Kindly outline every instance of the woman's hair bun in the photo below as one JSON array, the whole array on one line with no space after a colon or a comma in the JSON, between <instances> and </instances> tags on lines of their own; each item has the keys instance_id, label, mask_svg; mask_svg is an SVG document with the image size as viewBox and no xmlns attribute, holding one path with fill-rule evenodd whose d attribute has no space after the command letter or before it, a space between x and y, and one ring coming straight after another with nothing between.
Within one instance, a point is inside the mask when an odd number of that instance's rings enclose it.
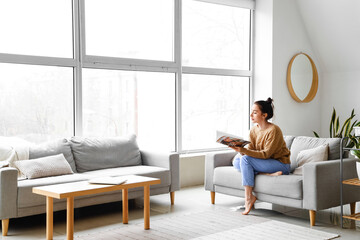
<instances>
[{"instance_id":1,"label":"woman's hair bun","mask_svg":"<svg viewBox=\"0 0 360 240\"><path fill-rule=\"evenodd\" d=\"M270 104L273 102L273 99L269 97L270 98L267 98L266 102Z\"/></svg>"}]
</instances>

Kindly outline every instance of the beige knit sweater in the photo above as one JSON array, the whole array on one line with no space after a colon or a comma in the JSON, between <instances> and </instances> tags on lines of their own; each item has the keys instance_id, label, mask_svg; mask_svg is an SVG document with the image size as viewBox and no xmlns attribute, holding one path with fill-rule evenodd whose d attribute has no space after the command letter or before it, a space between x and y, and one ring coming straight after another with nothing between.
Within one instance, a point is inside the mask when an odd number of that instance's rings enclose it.
<instances>
[{"instance_id":1,"label":"beige knit sweater","mask_svg":"<svg viewBox=\"0 0 360 240\"><path fill-rule=\"evenodd\" d=\"M257 125L251 128L250 133L250 139L251 143L248 146L248 148L241 148L240 153L247 155L251 157L263 159L275 159L281 162L286 164L290 164L290 152L285 143L281 129L275 124L271 124L271 126L264 130L261 130Z\"/></svg>"}]
</instances>

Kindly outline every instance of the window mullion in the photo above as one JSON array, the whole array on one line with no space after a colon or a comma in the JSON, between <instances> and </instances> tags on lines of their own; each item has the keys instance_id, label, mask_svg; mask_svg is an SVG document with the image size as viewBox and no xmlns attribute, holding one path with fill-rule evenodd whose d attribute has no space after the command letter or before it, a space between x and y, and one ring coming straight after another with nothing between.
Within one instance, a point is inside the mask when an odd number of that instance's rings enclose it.
<instances>
[{"instance_id":1,"label":"window mullion","mask_svg":"<svg viewBox=\"0 0 360 240\"><path fill-rule=\"evenodd\" d=\"M194 74L199 74L214 75L233 76L240 76L249 77L252 75L251 71L245 70L239 70L221 69L211 68L191 67L183 67L182 70L183 73Z\"/></svg>"},{"instance_id":2,"label":"window mullion","mask_svg":"<svg viewBox=\"0 0 360 240\"><path fill-rule=\"evenodd\" d=\"M175 92L176 100L175 102L176 104L175 108L176 112L175 126L176 134L175 132L176 140L176 151L178 152L182 151L182 103L182 72L182 40L181 42L182 36L182 25L181 27L182 19L182 0L175 0L175 8L174 35L174 42L175 48L174 46L175 61L177 69L176 80L176 88L175 86L176 94Z\"/></svg>"},{"instance_id":3,"label":"window mullion","mask_svg":"<svg viewBox=\"0 0 360 240\"><path fill-rule=\"evenodd\" d=\"M86 64L87 67L95 67L95 69L97 65L101 65L106 66L106 65L119 66L129 66L132 68L140 67L144 67L165 68L163 69L170 68L177 68L177 64L175 62L165 61L148 60L138 59L123 58L113 57L95 56L91 55L85 55L87 56L83 56L83 64Z\"/></svg>"},{"instance_id":4,"label":"window mullion","mask_svg":"<svg viewBox=\"0 0 360 240\"><path fill-rule=\"evenodd\" d=\"M73 26L74 44L73 49L74 47L74 58L76 62L76 66L74 69L74 135L82 135L83 130L82 121L82 67L84 36L82 32L82 28L84 21L82 22L84 1L82 0L73 0Z\"/></svg>"},{"instance_id":5,"label":"window mullion","mask_svg":"<svg viewBox=\"0 0 360 240\"><path fill-rule=\"evenodd\" d=\"M76 64L74 59L68 58L51 57L37 56L24 55L14 54L10 54L0 53L0 62L5 63L29 64L34 65L58 66L67 67L74 67Z\"/></svg>"}]
</instances>

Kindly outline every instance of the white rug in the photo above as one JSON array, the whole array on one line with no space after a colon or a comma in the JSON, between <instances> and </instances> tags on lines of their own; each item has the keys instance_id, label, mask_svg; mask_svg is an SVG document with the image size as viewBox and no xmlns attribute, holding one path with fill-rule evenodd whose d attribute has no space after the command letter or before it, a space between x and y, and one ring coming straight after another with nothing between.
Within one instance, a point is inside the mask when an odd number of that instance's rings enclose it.
<instances>
[{"instance_id":1,"label":"white rug","mask_svg":"<svg viewBox=\"0 0 360 240\"><path fill-rule=\"evenodd\" d=\"M333 239L339 237L339 235L312 229L309 227L302 227L251 215L245 216L241 215L241 212L236 212L226 209L216 209L216 210L193 213L179 216L165 217L162 219L150 219L150 230L143 230L143 222L131 225L131 221L126 225L94 233L83 235L75 233L75 239L81 240L100 239L122 239L154 239L159 240L172 239L194 239L201 240L224 239L228 240L235 239L274 239L281 240L281 239L302 240Z\"/></svg>"}]
</instances>

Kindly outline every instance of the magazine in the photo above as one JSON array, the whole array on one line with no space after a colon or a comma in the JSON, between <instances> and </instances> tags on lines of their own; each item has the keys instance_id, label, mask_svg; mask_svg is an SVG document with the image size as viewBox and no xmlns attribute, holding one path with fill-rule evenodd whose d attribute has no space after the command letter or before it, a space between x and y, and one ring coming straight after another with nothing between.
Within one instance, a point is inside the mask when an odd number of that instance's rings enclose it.
<instances>
[{"instance_id":1,"label":"magazine","mask_svg":"<svg viewBox=\"0 0 360 240\"><path fill-rule=\"evenodd\" d=\"M99 178L94 178L87 181L91 184L96 184L113 185L119 185L124 183L128 180L127 179L126 177L97 177Z\"/></svg>"},{"instance_id":2,"label":"magazine","mask_svg":"<svg viewBox=\"0 0 360 240\"><path fill-rule=\"evenodd\" d=\"M226 145L230 147L243 147L250 143L250 142L240 137L234 135L219 131L217 131L217 138L216 142Z\"/></svg>"}]
</instances>

